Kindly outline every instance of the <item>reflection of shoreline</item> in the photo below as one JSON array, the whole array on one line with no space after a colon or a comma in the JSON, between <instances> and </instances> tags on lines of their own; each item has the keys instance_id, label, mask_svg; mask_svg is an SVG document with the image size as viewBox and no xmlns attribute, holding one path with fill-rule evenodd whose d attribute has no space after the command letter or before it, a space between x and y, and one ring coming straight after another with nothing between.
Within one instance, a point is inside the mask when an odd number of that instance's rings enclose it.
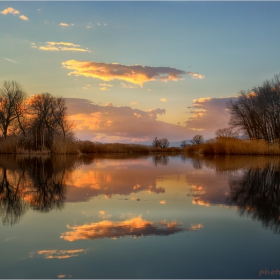
<instances>
[{"instance_id":1,"label":"reflection of shoreline","mask_svg":"<svg viewBox=\"0 0 280 280\"><path fill-rule=\"evenodd\" d=\"M197 230L203 228L203 224L191 225L188 229L182 228L181 224L180 224L175 221L169 223L165 221L160 222L156 223L144 219L140 216L122 221L114 221L104 220L100 222L82 225L83 226L67 226L71 231L66 232L61 235L60 238L71 242L79 240L90 240L106 238L116 239L122 237L128 237L128 236L136 238L142 236L150 236L155 235L160 236L169 235L184 231L192 231Z\"/></svg>"},{"instance_id":2,"label":"reflection of shoreline","mask_svg":"<svg viewBox=\"0 0 280 280\"><path fill-rule=\"evenodd\" d=\"M191 194L194 198L192 203L196 204L206 206L219 204L218 201L220 200L220 205L229 205L236 206L241 216L246 214L250 216L255 220L261 221L264 228L269 228L275 233L280 234L280 161L279 157L275 157L261 156L257 157L253 156L213 156L210 157L196 156L192 158L194 168L203 169L196 172L206 172L210 168L216 171L216 176L210 175L204 180L192 180L188 177L187 181L192 185ZM223 183L226 188L220 187ZM226 190L228 186L228 193Z\"/></svg>"},{"instance_id":3,"label":"reflection of shoreline","mask_svg":"<svg viewBox=\"0 0 280 280\"><path fill-rule=\"evenodd\" d=\"M270 228L275 233L280 234L280 219L279 221L280 213L280 170L272 162L264 168L249 169L244 172L244 175L232 178L229 183L230 184L231 194L229 200L229 204L237 206L237 207L241 217L246 213L254 219L260 220L264 228Z\"/></svg>"},{"instance_id":4,"label":"reflection of shoreline","mask_svg":"<svg viewBox=\"0 0 280 280\"><path fill-rule=\"evenodd\" d=\"M75 157L29 157L23 156L17 157L1 156L0 161L0 214L2 217L3 224L13 225L18 222L23 214L30 208L42 212L48 212L54 209L59 210L63 208L65 199L65 193L66 189L65 182L67 175L74 167L77 162Z\"/></svg>"}]
</instances>

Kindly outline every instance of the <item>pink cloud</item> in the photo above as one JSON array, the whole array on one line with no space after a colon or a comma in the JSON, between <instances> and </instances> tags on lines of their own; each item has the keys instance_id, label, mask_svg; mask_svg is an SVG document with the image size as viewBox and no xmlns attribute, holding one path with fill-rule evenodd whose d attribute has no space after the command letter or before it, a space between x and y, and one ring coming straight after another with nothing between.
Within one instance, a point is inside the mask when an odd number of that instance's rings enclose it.
<instances>
[{"instance_id":1,"label":"pink cloud","mask_svg":"<svg viewBox=\"0 0 280 280\"><path fill-rule=\"evenodd\" d=\"M207 98L193 99L193 106L191 107L193 116L185 122L187 127L195 132L196 131L200 132L200 134L204 134L205 131L207 135L215 135L215 131L220 128L229 127L230 114L227 108L227 104L231 99L235 99L235 97L213 98Z\"/></svg>"},{"instance_id":2,"label":"pink cloud","mask_svg":"<svg viewBox=\"0 0 280 280\"><path fill-rule=\"evenodd\" d=\"M187 139L191 139L196 134L202 134L205 139L215 137L216 129L227 127L230 119L230 113L226 108L226 104L231 98L205 98L195 99L191 107L193 115L182 124L173 124L158 120L159 115L166 114L166 110L158 108L156 109L145 111L126 106L120 107L115 107L109 101L105 106L101 106L84 99L75 99L69 98L67 100L70 117L76 123L75 131L78 138L101 142L151 142L156 136L160 138L166 138L170 141L181 141Z\"/></svg>"},{"instance_id":3,"label":"pink cloud","mask_svg":"<svg viewBox=\"0 0 280 280\"><path fill-rule=\"evenodd\" d=\"M165 109L159 109L144 111L138 109L134 109L130 107L114 107L111 103L107 103L106 106L101 106L84 99L67 99L68 109L69 109L70 119L74 120L76 125L75 130L77 137L84 139L90 139L94 141L101 141L102 138L104 142L141 142L150 141L157 136L162 138L168 136L173 139L175 138L184 139L186 135L186 131L183 126L166 123L157 119L158 114L159 115L165 114Z\"/></svg>"}]
</instances>

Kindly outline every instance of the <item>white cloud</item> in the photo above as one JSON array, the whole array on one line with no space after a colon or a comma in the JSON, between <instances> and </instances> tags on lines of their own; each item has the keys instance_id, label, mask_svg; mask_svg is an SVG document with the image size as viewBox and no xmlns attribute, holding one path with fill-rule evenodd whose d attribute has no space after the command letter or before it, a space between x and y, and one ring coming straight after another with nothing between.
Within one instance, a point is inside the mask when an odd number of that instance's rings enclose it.
<instances>
[{"instance_id":1,"label":"white cloud","mask_svg":"<svg viewBox=\"0 0 280 280\"><path fill-rule=\"evenodd\" d=\"M88 49L80 48L80 45L69 42L45 42L45 46L40 46L39 48L40 50L49 51L64 51L81 52L90 52L90 50Z\"/></svg>"},{"instance_id":2,"label":"white cloud","mask_svg":"<svg viewBox=\"0 0 280 280\"><path fill-rule=\"evenodd\" d=\"M5 60L10 62L13 63L18 63L18 61L8 58L4 57Z\"/></svg>"},{"instance_id":3,"label":"white cloud","mask_svg":"<svg viewBox=\"0 0 280 280\"><path fill-rule=\"evenodd\" d=\"M205 77L205 76L200 74L196 72L187 72L188 75L195 79L204 79Z\"/></svg>"}]
</instances>

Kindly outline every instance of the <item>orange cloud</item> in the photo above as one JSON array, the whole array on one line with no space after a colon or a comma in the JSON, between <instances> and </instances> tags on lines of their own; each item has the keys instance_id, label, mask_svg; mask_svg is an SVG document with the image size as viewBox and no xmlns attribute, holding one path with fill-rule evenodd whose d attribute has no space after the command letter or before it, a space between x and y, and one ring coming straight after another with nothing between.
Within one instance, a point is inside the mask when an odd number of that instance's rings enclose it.
<instances>
[{"instance_id":1,"label":"orange cloud","mask_svg":"<svg viewBox=\"0 0 280 280\"><path fill-rule=\"evenodd\" d=\"M20 13L19 11L14 9L15 8L9 7L6 9L5 9L2 11L0 13L4 15L9 14L11 14L16 15ZM25 16L23 15L18 16L23 20L27 21L29 19Z\"/></svg>"},{"instance_id":2,"label":"orange cloud","mask_svg":"<svg viewBox=\"0 0 280 280\"><path fill-rule=\"evenodd\" d=\"M29 18L23 15L22 15L19 17L23 20L27 21L28 19Z\"/></svg>"},{"instance_id":3,"label":"orange cloud","mask_svg":"<svg viewBox=\"0 0 280 280\"><path fill-rule=\"evenodd\" d=\"M138 237L142 236L159 235L168 235L183 231L185 230L176 222L169 223L165 222L155 223L144 219L140 216L123 221L116 222L107 220L91 224L87 224L80 226L67 227L73 231L66 232L61 235L60 238L71 242L79 240L83 240L105 238L110 238L114 239L126 236Z\"/></svg>"},{"instance_id":4,"label":"orange cloud","mask_svg":"<svg viewBox=\"0 0 280 280\"><path fill-rule=\"evenodd\" d=\"M66 23L61 23L58 25L66 27L70 25Z\"/></svg>"},{"instance_id":5,"label":"orange cloud","mask_svg":"<svg viewBox=\"0 0 280 280\"><path fill-rule=\"evenodd\" d=\"M69 42L47 42L46 41L45 46L40 46L39 48L40 50L49 51L64 51L81 52L90 52L90 50L88 49L80 48L80 45Z\"/></svg>"},{"instance_id":6,"label":"orange cloud","mask_svg":"<svg viewBox=\"0 0 280 280\"><path fill-rule=\"evenodd\" d=\"M206 207L210 206L210 203L208 202L206 202L197 198L192 200L192 204L196 204L202 206L206 206Z\"/></svg>"},{"instance_id":7,"label":"orange cloud","mask_svg":"<svg viewBox=\"0 0 280 280\"><path fill-rule=\"evenodd\" d=\"M0 13L5 15L10 13L16 15L14 14L19 14L19 11L14 9L15 8L10 7L6 9L0 12Z\"/></svg>"},{"instance_id":8,"label":"orange cloud","mask_svg":"<svg viewBox=\"0 0 280 280\"><path fill-rule=\"evenodd\" d=\"M165 102L167 102L167 99L165 98L161 98L160 101Z\"/></svg>"},{"instance_id":9,"label":"orange cloud","mask_svg":"<svg viewBox=\"0 0 280 280\"><path fill-rule=\"evenodd\" d=\"M93 78L97 78L106 81L110 81L115 79L122 80L142 86L145 82L158 80L165 81L171 80L176 81L183 78L183 75L188 74L184 71L173 68L167 67L156 67L136 65L131 66L114 63L111 64L88 61L69 60L62 63L63 67L67 69L74 70L67 75L73 75L84 76Z\"/></svg>"}]
</instances>

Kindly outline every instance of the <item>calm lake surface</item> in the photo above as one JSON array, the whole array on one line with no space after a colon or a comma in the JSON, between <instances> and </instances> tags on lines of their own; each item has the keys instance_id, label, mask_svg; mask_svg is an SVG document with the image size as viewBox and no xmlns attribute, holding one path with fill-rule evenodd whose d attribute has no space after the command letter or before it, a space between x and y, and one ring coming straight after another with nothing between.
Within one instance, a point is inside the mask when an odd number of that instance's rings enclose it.
<instances>
[{"instance_id":1,"label":"calm lake surface","mask_svg":"<svg viewBox=\"0 0 280 280\"><path fill-rule=\"evenodd\" d=\"M280 158L250 157L236 157L189 158L182 156L153 156L131 157L109 155L104 157L90 156L70 156L30 158L19 156L0 156L0 212L2 221L0 235L0 278L261 278L280 278L279 250L280 246Z\"/></svg>"}]
</instances>

